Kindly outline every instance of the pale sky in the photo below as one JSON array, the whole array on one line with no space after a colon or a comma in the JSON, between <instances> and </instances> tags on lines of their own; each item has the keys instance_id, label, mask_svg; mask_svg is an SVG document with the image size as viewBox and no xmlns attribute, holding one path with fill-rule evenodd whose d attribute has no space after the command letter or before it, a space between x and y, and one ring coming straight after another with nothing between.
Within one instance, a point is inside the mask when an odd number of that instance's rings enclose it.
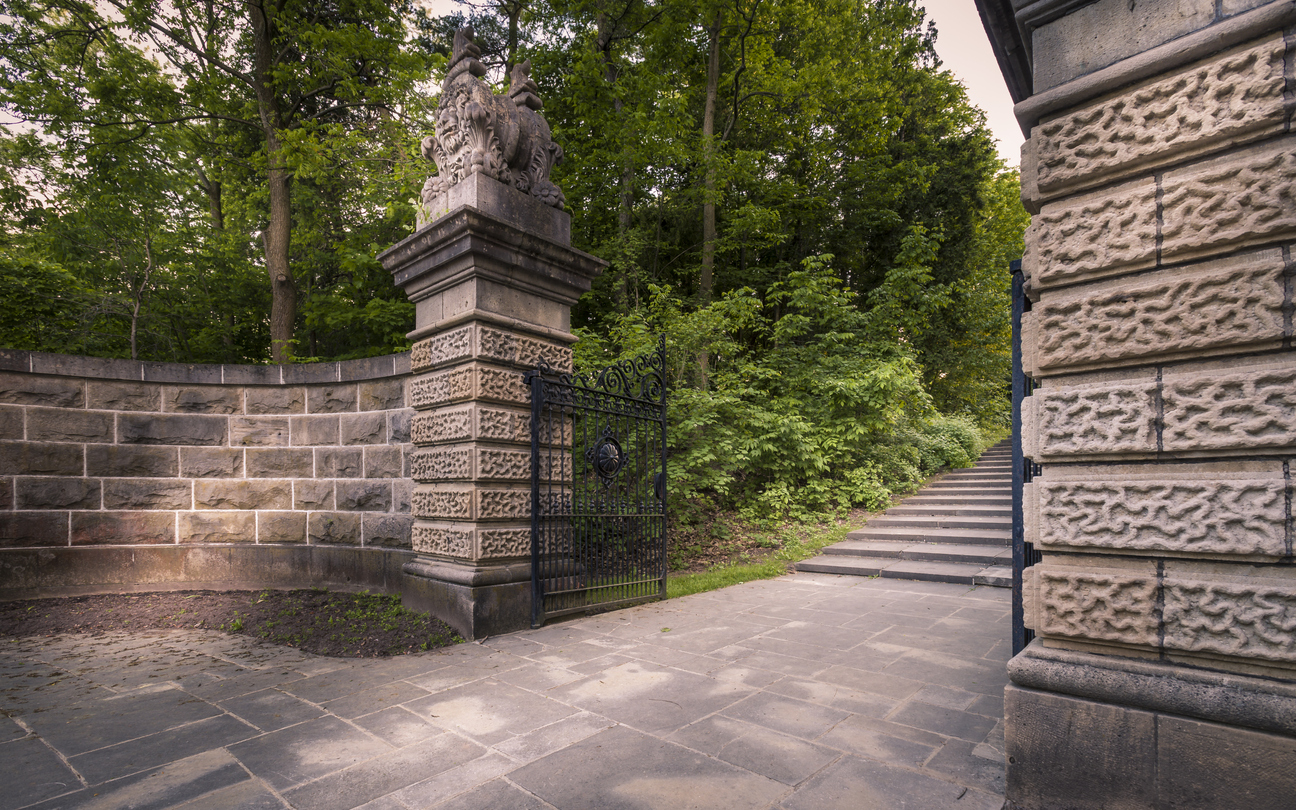
<instances>
[{"instance_id":1,"label":"pale sky","mask_svg":"<svg viewBox=\"0 0 1296 810\"><path fill-rule=\"evenodd\" d=\"M1018 166L1020 158L1020 148L1024 138L1012 111L1012 102L973 0L921 0L929 18L935 21L938 32L936 48L945 68L963 82L972 104L986 112L988 125L997 141L1000 154L1011 166Z\"/></svg>"}]
</instances>

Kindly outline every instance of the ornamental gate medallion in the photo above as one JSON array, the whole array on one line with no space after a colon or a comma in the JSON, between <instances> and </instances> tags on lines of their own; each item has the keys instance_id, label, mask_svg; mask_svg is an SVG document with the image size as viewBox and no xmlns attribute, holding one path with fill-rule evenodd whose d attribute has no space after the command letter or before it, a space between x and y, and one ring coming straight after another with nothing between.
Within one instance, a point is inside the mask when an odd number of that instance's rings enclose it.
<instances>
[{"instance_id":1,"label":"ornamental gate medallion","mask_svg":"<svg viewBox=\"0 0 1296 810\"><path fill-rule=\"evenodd\" d=\"M663 338L656 351L612 366L595 375L558 374L543 363L526 377L532 396L532 557L533 626L540 626L548 617L610 608L665 597L667 563L666 550L665 356Z\"/></svg>"}]
</instances>

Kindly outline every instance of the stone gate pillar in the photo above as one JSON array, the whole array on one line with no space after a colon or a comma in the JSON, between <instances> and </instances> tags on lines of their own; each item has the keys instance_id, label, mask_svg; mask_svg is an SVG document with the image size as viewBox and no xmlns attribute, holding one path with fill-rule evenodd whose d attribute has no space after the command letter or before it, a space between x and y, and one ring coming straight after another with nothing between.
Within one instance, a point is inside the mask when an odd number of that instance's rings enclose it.
<instances>
[{"instance_id":1,"label":"stone gate pillar","mask_svg":"<svg viewBox=\"0 0 1296 810\"><path fill-rule=\"evenodd\" d=\"M419 230L379 257L416 306L410 404L417 412L411 423L412 454L408 476L414 479L412 544L419 557L405 566L404 604L440 617L469 639L530 627L530 396L522 375L543 360L556 369L571 370L570 308L606 264L570 247L570 216L564 211L561 191L548 180L549 168L562 154L551 140L525 63L515 68L510 96L494 95L478 77L484 73L469 29L458 32L438 111L438 134L423 141L424 155L436 161L439 172L424 188Z\"/></svg>"},{"instance_id":2,"label":"stone gate pillar","mask_svg":"<svg viewBox=\"0 0 1296 810\"><path fill-rule=\"evenodd\" d=\"M1005 715L1008 807L1022 810L1065 808L1287 808L1296 806L1296 568L1293 564L1292 468L1296 455L1296 354L1293 350L1293 245L1296 241L1296 136L1292 132L1295 2L1152 0L1012 4L978 0L1029 137L1022 158L1022 198L1033 214L1023 266L1033 304L1023 323L1023 367L1042 384L1023 404L1023 452L1044 466L1023 497L1025 537L1043 552L1043 562L1027 570L1023 591L1026 621L1039 637L1010 663Z\"/></svg>"}]
</instances>

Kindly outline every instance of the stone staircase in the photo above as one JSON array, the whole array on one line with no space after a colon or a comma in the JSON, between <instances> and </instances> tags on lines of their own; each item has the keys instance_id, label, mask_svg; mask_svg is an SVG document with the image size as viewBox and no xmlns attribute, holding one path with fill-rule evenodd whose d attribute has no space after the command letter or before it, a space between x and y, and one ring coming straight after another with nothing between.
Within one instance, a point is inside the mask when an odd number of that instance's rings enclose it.
<instances>
[{"instance_id":1,"label":"stone staircase","mask_svg":"<svg viewBox=\"0 0 1296 810\"><path fill-rule=\"evenodd\" d=\"M1011 588L1012 570L1011 533L1011 447L1008 439L987 450L973 468L952 471L938 477L917 493L870 520L863 529L849 533L846 540L825 548L822 555L796 564L799 571L944 582Z\"/></svg>"}]
</instances>

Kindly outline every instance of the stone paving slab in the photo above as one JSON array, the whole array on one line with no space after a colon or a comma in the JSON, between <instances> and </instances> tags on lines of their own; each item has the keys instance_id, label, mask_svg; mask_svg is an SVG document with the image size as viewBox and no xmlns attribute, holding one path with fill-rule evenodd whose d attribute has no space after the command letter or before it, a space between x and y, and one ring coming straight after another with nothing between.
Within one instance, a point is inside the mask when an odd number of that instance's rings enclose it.
<instances>
[{"instance_id":1,"label":"stone paving slab","mask_svg":"<svg viewBox=\"0 0 1296 810\"><path fill-rule=\"evenodd\" d=\"M1009 594L1004 589L804 572L416 655L365 661L320 657L217 633L196 631L9 641L0 646L0 753L7 777L0 808L221 808L327 810L514 810L746 808L925 808L998 810L1003 802L1003 698L1008 654Z\"/></svg>"}]
</instances>

